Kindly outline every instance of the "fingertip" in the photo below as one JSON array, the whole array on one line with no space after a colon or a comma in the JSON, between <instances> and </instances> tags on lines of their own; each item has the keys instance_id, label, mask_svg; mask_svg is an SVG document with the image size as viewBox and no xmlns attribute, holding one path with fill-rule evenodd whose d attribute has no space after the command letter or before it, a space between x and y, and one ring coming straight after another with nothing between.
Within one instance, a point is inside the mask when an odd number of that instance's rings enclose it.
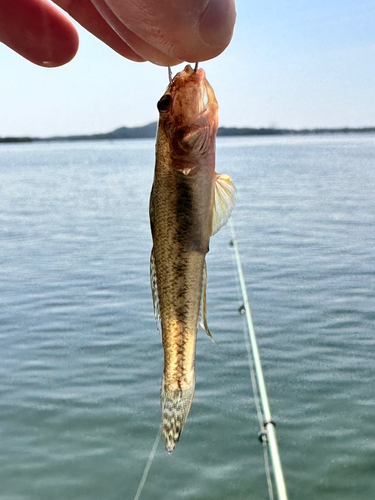
<instances>
[{"instance_id":1,"label":"fingertip","mask_svg":"<svg viewBox=\"0 0 375 500\"><path fill-rule=\"evenodd\" d=\"M191 23L191 16L180 17L181 30L176 31L175 29L170 31L172 35L169 45L165 43L165 39L161 39L160 48L170 57L174 57L180 60L192 63L206 61L215 58L223 52L229 44L232 38L236 19L235 0L211 0L203 11L190 8L196 17L195 21ZM201 0L190 0L191 7L201 3ZM157 46L159 41L158 36L158 32L153 38L153 43Z\"/></svg>"},{"instance_id":2,"label":"fingertip","mask_svg":"<svg viewBox=\"0 0 375 500\"><path fill-rule=\"evenodd\" d=\"M78 33L73 25L64 15L45 0L29 0L7 1L1 0L0 5L0 12L1 16L0 29L1 41L16 52L33 63L45 67L55 67L63 65L72 60L78 50L79 42Z\"/></svg>"},{"instance_id":3,"label":"fingertip","mask_svg":"<svg viewBox=\"0 0 375 500\"><path fill-rule=\"evenodd\" d=\"M233 33L236 17L236 13L234 0L212 0L209 4L202 16L199 22L199 31L202 41L207 45L219 51L216 55L217 55L225 49L231 40Z\"/></svg>"},{"instance_id":4,"label":"fingertip","mask_svg":"<svg viewBox=\"0 0 375 500\"><path fill-rule=\"evenodd\" d=\"M46 44L45 48L42 52L41 56L47 56L47 58L42 60L42 64L35 62L45 67L58 67L66 64L74 58L79 48L79 36L77 31L74 26L66 17L59 13L59 18L51 19L51 24L47 27L44 39Z\"/></svg>"}]
</instances>

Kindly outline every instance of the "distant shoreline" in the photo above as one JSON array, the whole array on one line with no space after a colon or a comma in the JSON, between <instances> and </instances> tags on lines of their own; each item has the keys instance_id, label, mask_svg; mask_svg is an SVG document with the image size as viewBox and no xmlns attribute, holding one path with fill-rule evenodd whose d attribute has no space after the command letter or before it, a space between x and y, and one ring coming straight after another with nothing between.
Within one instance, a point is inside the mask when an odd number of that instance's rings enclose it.
<instances>
[{"instance_id":1,"label":"distant shoreline","mask_svg":"<svg viewBox=\"0 0 375 500\"><path fill-rule=\"evenodd\" d=\"M154 122L141 127L122 127L108 133L84 135L56 136L40 138L38 137L0 137L0 143L19 143L42 142L67 141L79 141L128 139L155 138L156 134L157 124L158 123ZM302 129L298 130L294 129L262 128L247 128L225 127L219 127L217 136L263 136L286 135L305 135L328 134L363 133L375 133L375 127L360 127L354 128L350 127L334 128L322 128Z\"/></svg>"}]
</instances>

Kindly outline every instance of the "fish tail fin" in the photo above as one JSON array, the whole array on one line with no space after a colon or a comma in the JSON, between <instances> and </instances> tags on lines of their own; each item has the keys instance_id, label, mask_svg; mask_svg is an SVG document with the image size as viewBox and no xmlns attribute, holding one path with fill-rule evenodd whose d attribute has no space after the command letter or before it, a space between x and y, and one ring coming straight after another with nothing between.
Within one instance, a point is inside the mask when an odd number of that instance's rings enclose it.
<instances>
[{"instance_id":1,"label":"fish tail fin","mask_svg":"<svg viewBox=\"0 0 375 500\"><path fill-rule=\"evenodd\" d=\"M195 389L195 372L193 378L191 385L184 389L176 389L168 390L163 381L161 394L162 416L162 427L165 445L166 450L170 453L173 451L186 422L191 406Z\"/></svg>"}]
</instances>

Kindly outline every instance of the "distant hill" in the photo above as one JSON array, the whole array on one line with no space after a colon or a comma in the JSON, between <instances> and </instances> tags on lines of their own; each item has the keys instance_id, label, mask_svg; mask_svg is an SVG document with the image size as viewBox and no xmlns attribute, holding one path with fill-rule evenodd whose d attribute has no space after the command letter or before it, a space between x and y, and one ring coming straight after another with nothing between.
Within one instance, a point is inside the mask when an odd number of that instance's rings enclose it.
<instances>
[{"instance_id":1,"label":"distant hill","mask_svg":"<svg viewBox=\"0 0 375 500\"><path fill-rule=\"evenodd\" d=\"M35 140L50 141L71 141L94 140L128 139L151 138L155 138L156 134L157 122L154 122L147 125L139 127L122 127L115 130L111 132L99 134L85 135L59 136L51 137L47 138L37 139Z\"/></svg>"},{"instance_id":2,"label":"distant hill","mask_svg":"<svg viewBox=\"0 0 375 500\"><path fill-rule=\"evenodd\" d=\"M55 141L76 141L99 140L133 139L148 138L156 138L157 121L140 127L121 127L111 132L98 134L84 135L58 136L44 138L32 137L0 137L0 143L13 143L42 141L46 142ZM263 128L253 128L219 127L217 136L256 136L279 135L300 135L323 134L350 133L375 133L375 127L349 128L350 127L338 128L326 128L304 129L299 130L291 129Z\"/></svg>"}]
</instances>

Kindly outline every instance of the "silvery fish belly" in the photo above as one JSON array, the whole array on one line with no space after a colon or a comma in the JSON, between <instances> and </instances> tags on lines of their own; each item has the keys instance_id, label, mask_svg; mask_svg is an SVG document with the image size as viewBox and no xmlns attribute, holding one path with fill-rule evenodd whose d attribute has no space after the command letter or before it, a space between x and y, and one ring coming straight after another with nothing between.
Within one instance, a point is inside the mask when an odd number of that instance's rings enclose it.
<instances>
[{"instance_id":1,"label":"silvery fish belly","mask_svg":"<svg viewBox=\"0 0 375 500\"><path fill-rule=\"evenodd\" d=\"M217 174L215 170L215 140L218 124L218 106L213 90L207 81L203 69L194 70L188 64L184 70L176 75L158 103L160 115L156 143L156 161L154 179L150 201L150 217L153 245L151 256L151 282L155 314L160 323L164 353L164 370L161 393L162 415L162 426L166 448L169 453L173 450L184 426L192 403L195 387L195 355L197 331L200 322L209 335L206 318L206 273L205 256L209 249L209 240L228 220L235 204L235 188L229 176Z\"/></svg>"}]
</instances>

